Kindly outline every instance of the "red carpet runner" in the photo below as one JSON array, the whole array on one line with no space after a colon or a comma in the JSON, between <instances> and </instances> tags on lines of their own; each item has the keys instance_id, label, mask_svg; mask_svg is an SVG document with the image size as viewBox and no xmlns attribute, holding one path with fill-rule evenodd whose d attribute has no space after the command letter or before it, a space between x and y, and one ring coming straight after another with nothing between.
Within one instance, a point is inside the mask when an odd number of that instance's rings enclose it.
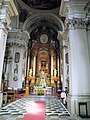
<instances>
[{"instance_id":1,"label":"red carpet runner","mask_svg":"<svg viewBox=\"0 0 90 120\"><path fill-rule=\"evenodd\" d=\"M46 106L44 101L35 101L37 102L33 102L30 107L30 109L25 115L22 119L23 120L45 120L45 112Z\"/></svg>"}]
</instances>

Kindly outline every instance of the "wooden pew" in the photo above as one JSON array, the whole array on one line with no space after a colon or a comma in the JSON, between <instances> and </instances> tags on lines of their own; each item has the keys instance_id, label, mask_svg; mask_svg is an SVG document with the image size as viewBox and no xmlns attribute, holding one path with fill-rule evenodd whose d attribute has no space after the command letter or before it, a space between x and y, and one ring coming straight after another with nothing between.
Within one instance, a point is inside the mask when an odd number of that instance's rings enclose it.
<instances>
[{"instance_id":1,"label":"wooden pew","mask_svg":"<svg viewBox=\"0 0 90 120\"><path fill-rule=\"evenodd\" d=\"M12 102L15 101L15 97L16 91L12 89L10 90L8 90L7 93L7 100L8 102Z\"/></svg>"},{"instance_id":2,"label":"wooden pew","mask_svg":"<svg viewBox=\"0 0 90 120\"><path fill-rule=\"evenodd\" d=\"M17 90L12 89L8 89L4 92L3 93L3 103L5 104L15 101L16 91Z\"/></svg>"},{"instance_id":3,"label":"wooden pew","mask_svg":"<svg viewBox=\"0 0 90 120\"><path fill-rule=\"evenodd\" d=\"M3 104L7 104L7 92L3 92Z\"/></svg>"}]
</instances>

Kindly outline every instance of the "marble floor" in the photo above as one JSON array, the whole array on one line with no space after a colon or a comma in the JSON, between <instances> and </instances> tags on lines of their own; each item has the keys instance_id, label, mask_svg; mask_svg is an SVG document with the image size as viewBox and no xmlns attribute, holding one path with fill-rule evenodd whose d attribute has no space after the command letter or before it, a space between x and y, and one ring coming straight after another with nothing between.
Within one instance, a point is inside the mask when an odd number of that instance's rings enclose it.
<instances>
[{"instance_id":1,"label":"marble floor","mask_svg":"<svg viewBox=\"0 0 90 120\"><path fill-rule=\"evenodd\" d=\"M87 118L83 119L79 117L75 116L72 116L58 98L54 96L29 96L27 97L28 96L24 97L15 101L14 102L7 105L0 109L0 120L22 120L22 119L27 112L29 112L30 108L31 104L32 106L33 101L45 101L46 103L46 110L45 114L46 116L45 120L90 120L90 118Z\"/></svg>"}]
</instances>

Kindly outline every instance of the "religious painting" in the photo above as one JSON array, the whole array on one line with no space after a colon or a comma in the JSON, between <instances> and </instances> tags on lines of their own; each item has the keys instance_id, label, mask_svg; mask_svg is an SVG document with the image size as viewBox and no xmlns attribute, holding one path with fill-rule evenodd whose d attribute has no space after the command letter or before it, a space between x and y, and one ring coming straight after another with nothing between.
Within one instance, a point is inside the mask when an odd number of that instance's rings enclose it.
<instances>
[{"instance_id":1,"label":"religious painting","mask_svg":"<svg viewBox=\"0 0 90 120\"><path fill-rule=\"evenodd\" d=\"M21 53L17 52L15 54L15 63L19 63L20 59L20 54Z\"/></svg>"},{"instance_id":2,"label":"religious painting","mask_svg":"<svg viewBox=\"0 0 90 120\"><path fill-rule=\"evenodd\" d=\"M38 57L38 62L37 69L37 73L43 70L45 71L43 72L48 72L49 70L48 65L49 67L49 57L47 51L43 50L39 52Z\"/></svg>"},{"instance_id":3,"label":"religious painting","mask_svg":"<svg viewBox=\"0 0 90 120\"><path fill-rule=\"evenodd\" d=\"M46 61L41 61L41 67L46 67Z\"/></svg>"}]
</instances>

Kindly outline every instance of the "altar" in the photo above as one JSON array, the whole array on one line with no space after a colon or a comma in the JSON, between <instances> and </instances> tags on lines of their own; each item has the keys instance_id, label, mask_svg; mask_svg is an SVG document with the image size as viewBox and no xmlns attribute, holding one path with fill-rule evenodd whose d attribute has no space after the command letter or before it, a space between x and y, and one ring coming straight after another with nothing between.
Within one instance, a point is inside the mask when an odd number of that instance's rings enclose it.
<instances>
[{"instance_id":1,"label":"altar","mask_svg":"<svg viewBox=\"0 0 90 120\"><path fill-rule=\"evenodd\" d=\"M46 86L46 81L47 77L45 72L42 70L40 73L40 77L35 80L39 83L38 86L34 86L34 94L37 95L43 95L52 94L51 87Z\"/></svg>"},{"instance_id":2,"label":"altar","mask_svg":"<svg viewBox=\"0 0 90 120\"><path fill-rule=\"evenodd\" d=\"M50 87L42 88L42 86L38 86L40 87L34 87L33 92L33 94L38 95L51 95L52 93L52 88Z\"/></svg>"},{"instance_id":3,"label":"altar","mask_svg":"<svg viewBox=\"0 0 90 120\"><path fill-rule=\"evenodd\" d=\"M58 64L56 59L55 55L56 57L56 52L53 52L57 49L55 48L54 48L53 44L49 45L51 44L40 44L42 43L33 45L31 50L30 51L30 56L31 58L29 62L28 60L28 64L31 64L28 67L27 75L26 88L28 88L28 90L26 89L28 91L28 95L30 92L30 94L39 95L44 95L53 94L59 90L57 89L61 89L59 88L63 86L60 86L60 69L59 71L60 66L58 65L60 65L59 60L59 56L57 57L58 59Z\"/></svg>"}]
</instances>

